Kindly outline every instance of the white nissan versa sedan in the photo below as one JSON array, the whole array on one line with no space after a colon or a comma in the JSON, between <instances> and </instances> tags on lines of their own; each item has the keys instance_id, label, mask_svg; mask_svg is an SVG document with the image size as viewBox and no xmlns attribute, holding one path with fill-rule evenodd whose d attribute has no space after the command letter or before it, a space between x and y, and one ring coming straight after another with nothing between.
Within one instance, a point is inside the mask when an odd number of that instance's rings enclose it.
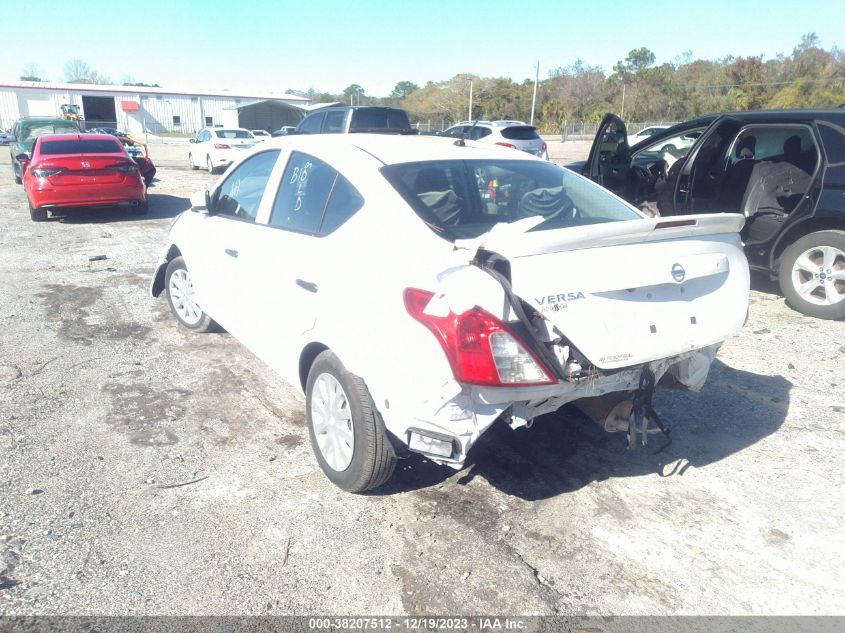
<instances>
[{"instance_id":1,"label":"white nissan versa sedan","mask_svg":"<svg viewBox=\"0 0 845 633\"><path fill-rule=\"evenodd\" d=\"M318 463L330 480L345 490L359 492L385 483L399 457L413 450L437 462L459 467L480 435L499 417L516 428L573 400L609 430L628 430L630 443L647 441L651 391L657 380L696 390L702 386L719 344L742 327L747 312L749 276L738 233L744 218L727 214L649 218L586 178L525 153L442 137L366 135L298 135L267 140L237 162L175 222L151 284L153 297L165 292L175 317L187 328L207 332L217 322L305 395L310 438Z\"/></svg>"}]
</instances>

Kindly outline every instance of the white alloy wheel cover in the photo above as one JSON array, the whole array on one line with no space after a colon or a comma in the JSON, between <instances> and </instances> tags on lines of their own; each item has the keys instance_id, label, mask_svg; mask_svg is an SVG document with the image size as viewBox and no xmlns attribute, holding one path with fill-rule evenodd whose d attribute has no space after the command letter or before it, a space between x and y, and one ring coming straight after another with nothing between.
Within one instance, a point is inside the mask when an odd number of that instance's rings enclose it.
<instances>
[{"instance_id":1,"label":"white alloy wheel cover","mask_svg":"<svg viewBox=\"0 0 845 633\"><path fill-rule=\"evenodd\" d=\"M189 325L195 325L200 321L203 315L202 309L196 300L194 290L190 276L187 270L183 269L178 269L172 273L170 278L168 291L170 295L173 307L180 319Z\"/></svg>"},{"instance_id":2,"label":"white alloy wheel cover","mask_svg":"<svg viewBox=\"0 0 845 633\"><path fill-rule=\"evenodd\" d=\"M812 304L822 306L833 305L845 300L845 252L833 246L822 245L813 247L803 252L796 260L792 270L792 284L799 296L806 301Z\"/></svg>"},{"instance_id":3,"label":"white alloy wheel cover","mask_svg":"<svg viewBox=\"0 0 845 633\"><path fill-rule=\"evenodd\" d=\"M343 388L335 377L327 373L322 373L315 379L311 396L311 419L317 444L324 459L334 471L341 472L347 469L352 461L354 450L354 438L352 414L349 401Z\"/></svg>"}]
</instances>

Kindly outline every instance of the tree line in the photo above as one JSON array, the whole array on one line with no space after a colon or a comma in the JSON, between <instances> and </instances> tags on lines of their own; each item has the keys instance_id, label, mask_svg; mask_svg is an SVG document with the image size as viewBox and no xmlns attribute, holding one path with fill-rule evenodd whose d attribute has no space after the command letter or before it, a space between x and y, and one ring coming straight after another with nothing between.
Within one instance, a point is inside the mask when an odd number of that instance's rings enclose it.
<instances>
[{"instance_id":1,"label":"tree line","mask_svg":"<svg viewBox=\"0 0 845 633\"><path fill-rule=\"evenodd\" d=\"M736 110L813 107L837 107L845 102L845 54L835 46L826 50L815 33L805 34L791 53L764 60L761 56L739 57L729 56L716 60L694 59L689 51L671 62L655 65L655 54L647 48L634 49L609 72L580 60L570 65L553 69L539 82L534 123L545 132L557 132L565 121L598 122L606 112L613 112L635 122L683 121L703 114ZM458 74L450 79L419 86L407 81L399 82L387 98L369 97L360 85L354 83L340 94L289 91L321 101L399 106L407 110L414 121L451 122L470 118L529 120L534 82L530 78L518 83L508 78ZM472 86L472 113L469 112L470 82Z\"/></svg>"},{"instance_id":2,"label":"tree line","mask_svg":"<svg viewBox=\"0 0 845 633\"><path fill-rule=\"evenodd\" d=\"M682 121L702 114L735 110L808 107L835 107L845 103L845 53L835 46L825 50L815 32L803 36L791 53L764 60L762 56L736 57L730 55L718 60L694 59L688 51L671 62L656 65L655 53L644 47L633 50L609 72L579 60L570 65L555 68L538 84L534 123L544 132L558 132L565 121L596 122L607 112L619 113L625 120L639 122ZM399 81L387 97L369 96L361 85L354 83L339 93L292 89L286 92L311 98L316 102L341 102L349 104L398 106L407 110L413 121L431 121L434 127L465 119L530 119L534 82L530 79L518 82L502 77L484 77L462 72L449 79L420 86L410 81ZM82 60L74 59L65 64L64 81L83 83L110 83L109 79L98 73ZM21 75L21 80L42 81L41 72L30 64ZM159 86L137 82L129 75L120 80L124 85ZM470 89L472 93L472 107L470 111Z\"/></svg>"}]
</instances>

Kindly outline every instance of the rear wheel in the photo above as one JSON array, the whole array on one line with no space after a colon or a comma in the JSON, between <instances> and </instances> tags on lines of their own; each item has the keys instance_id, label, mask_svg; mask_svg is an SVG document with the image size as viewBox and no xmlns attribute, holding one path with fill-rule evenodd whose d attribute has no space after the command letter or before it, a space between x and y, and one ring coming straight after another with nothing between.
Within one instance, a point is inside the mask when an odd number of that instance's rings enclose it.
<instances>
[{"instance_id":1,"label":"rear wheel","mask_svg":"<svg viewBox=\"0 0 845 633\"><path fill-rule=\"evenodd\" d=\"M34 208L30 202L29 206L29 210L30 216L32 221L39 222L46 221L48 218L48 213L47 209L41 208Z\"/></svg>"},{"instance_id":2,"label":"rear wheel","mask_svg":"<svg viewBox=\"0 0 845 633\"><path fill-rule=\"evenodd\" d=\"M210 157L211 156L207 156L207 169L210 174L214 174L215 172L215 168Z\"/></svg>"},{"instance_id":3,"label":"rear wheel","mask_svg":"<svg viewBox=\"0 0 845 633\"><path fill-rule=\"evenodd\" d=\"M783 293L789 305L803 314L823 319L845 319L845 231L830 230L812 233L803 237L787 248L782 257L779 269L779 282Z\"/></svg>"},{"instance_id":4,"label":"rear wheel","mask_svg":"<svg viewBox=\"0 0 845 633\"><path fill-rule=\"evenodd\" d=\"M168 302L172 312L183 326L198 332L208 332L214 329L216 324L202 309L196 298L191 277L183 259L180 255L169 262L165 274L165 285Z\"/></svg>"},{"instance_id":5,"label":"rear wheel","mask_svg":"<svg viewBox=\"0 0 845 633\"><path fill-rule=\"evenodd\" d=\"M309 432L313 451L322 470L333 483L345 491L357 493L381 486L393 473L396 461L381 419L363 379L347 371L341 362L331 351L327 350L317 356L310 370L306 386L306 403Z\"/></svg>"}]
</instances>

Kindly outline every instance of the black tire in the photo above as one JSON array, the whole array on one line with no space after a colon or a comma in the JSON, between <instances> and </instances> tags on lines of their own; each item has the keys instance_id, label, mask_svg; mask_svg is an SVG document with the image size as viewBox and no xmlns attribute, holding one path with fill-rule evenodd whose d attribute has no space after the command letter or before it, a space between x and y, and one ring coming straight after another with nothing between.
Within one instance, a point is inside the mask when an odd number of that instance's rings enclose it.
<instances>
[{"instance_id":1,"label":"black tire","mask_svg":"<svg viewBox=\"0 0 845 633\"><path fill-rule=\"evenodd\" d=\"M189 153L189 164L192 170L198 170L199 166L194 163L193 158L191 153Z\"/></svg>"},{"instance_id":2,"label":"black tire","mask_svg":"<svg viewBox=\"0 0 845 633\"><path fill-rule=\"evenodd\" d=\"M13 158L13 161L12 165L14 180L16 184L22 184L22 177L18 175L19 165L17 169L15 168L16 163Z\"/></svg>"},{"instance_id":3,"label":"black tire","mask_svg":"<svg viewBox=\"0 0 845 633\"><path fill-rule=\"evenodd\" d=\"M335 354L328 350L318 355L311 367L306 385L306 405L309 433L312 449L321 468L330 481L347 492L358 493L378 487L384 484L394 472L396 459L381 418L376 408L363 379L347 371ZM354 441L352 460L343 471L334 470L326 461L317 442L312 414L313 390L318 377L326 373L335 378L344 390L351 413L352 430Z\"/></svg>"},{"instance_id":4,"label":"black tire","mask_svg":"<svg viewBox=\"0 0 845 633\"><path fill-rule=\"evenodd\" d=\"M216 169L213 164L211 160L210 156L207 156L207 169L208 173L212 175L216 173Z\"/></svg>"},{"instance_id":5,"label":"black tire","mask_svg":"<svg viewBox=\"0 0 845 633\"><path fill-rule=\"evenodd\" d=\"M148 212L148 202L145 201L140 203L136 206L132 207L131 211L133 215L146 215Z\"/></svg>"},{"instance_id":6,"label":"black tire","mask_svg":"<svg viewBox=\"0 0 845 633\"><path fill-rule=\"evenodd\" d=\"M41 208L33 208L31 204L29 204L29 213L32 221L37 222L42 222L48 220L48 213L47 209Z\"/></svg>"},{"instance_id":7,"label":"black tire","mask_svg":"<svg viewBox=\"0 0 845 633\"><path fill-rule=\"evenodd\" d=\"M199 307L201 314L200 318L195 322L188 321L180 315L174 304L174 299L171 293L171 277L178 271L188 271L183 258L179 256L170 261L165 272L165 289L169 306L173 314L181 325L193 331L203 333L212 331L216 329L217 325L214 320Z\"/></svg>"},{"instance_id":8,"label":"black tire","mask_svg":"<svg viewBox=\"0 0 845 633\"><path fill-rule=\"evenodd\" d=\"M790 306L803 314L821 319L834 320L845 319L845 297L830 305L819 305L802 297L795 285L801 280L811 280L810 273L801 272L794 278L793 269L799 257L816 247L829 247L837 249L842 255L836 258L830 270L834 273L845 270L845 231L835 230L827 230L808 234L789 246L782 255L778 272L779 281L782 292ZM825 274L825 281L814 290L818 296L825 292L824 288L828 286L836 293L845 295L845 281L830 281L827 270L819 270L819 277ZM814 258L810 256L811 261L821 263L820 254Z\"/></svg>"}]
</instances>

